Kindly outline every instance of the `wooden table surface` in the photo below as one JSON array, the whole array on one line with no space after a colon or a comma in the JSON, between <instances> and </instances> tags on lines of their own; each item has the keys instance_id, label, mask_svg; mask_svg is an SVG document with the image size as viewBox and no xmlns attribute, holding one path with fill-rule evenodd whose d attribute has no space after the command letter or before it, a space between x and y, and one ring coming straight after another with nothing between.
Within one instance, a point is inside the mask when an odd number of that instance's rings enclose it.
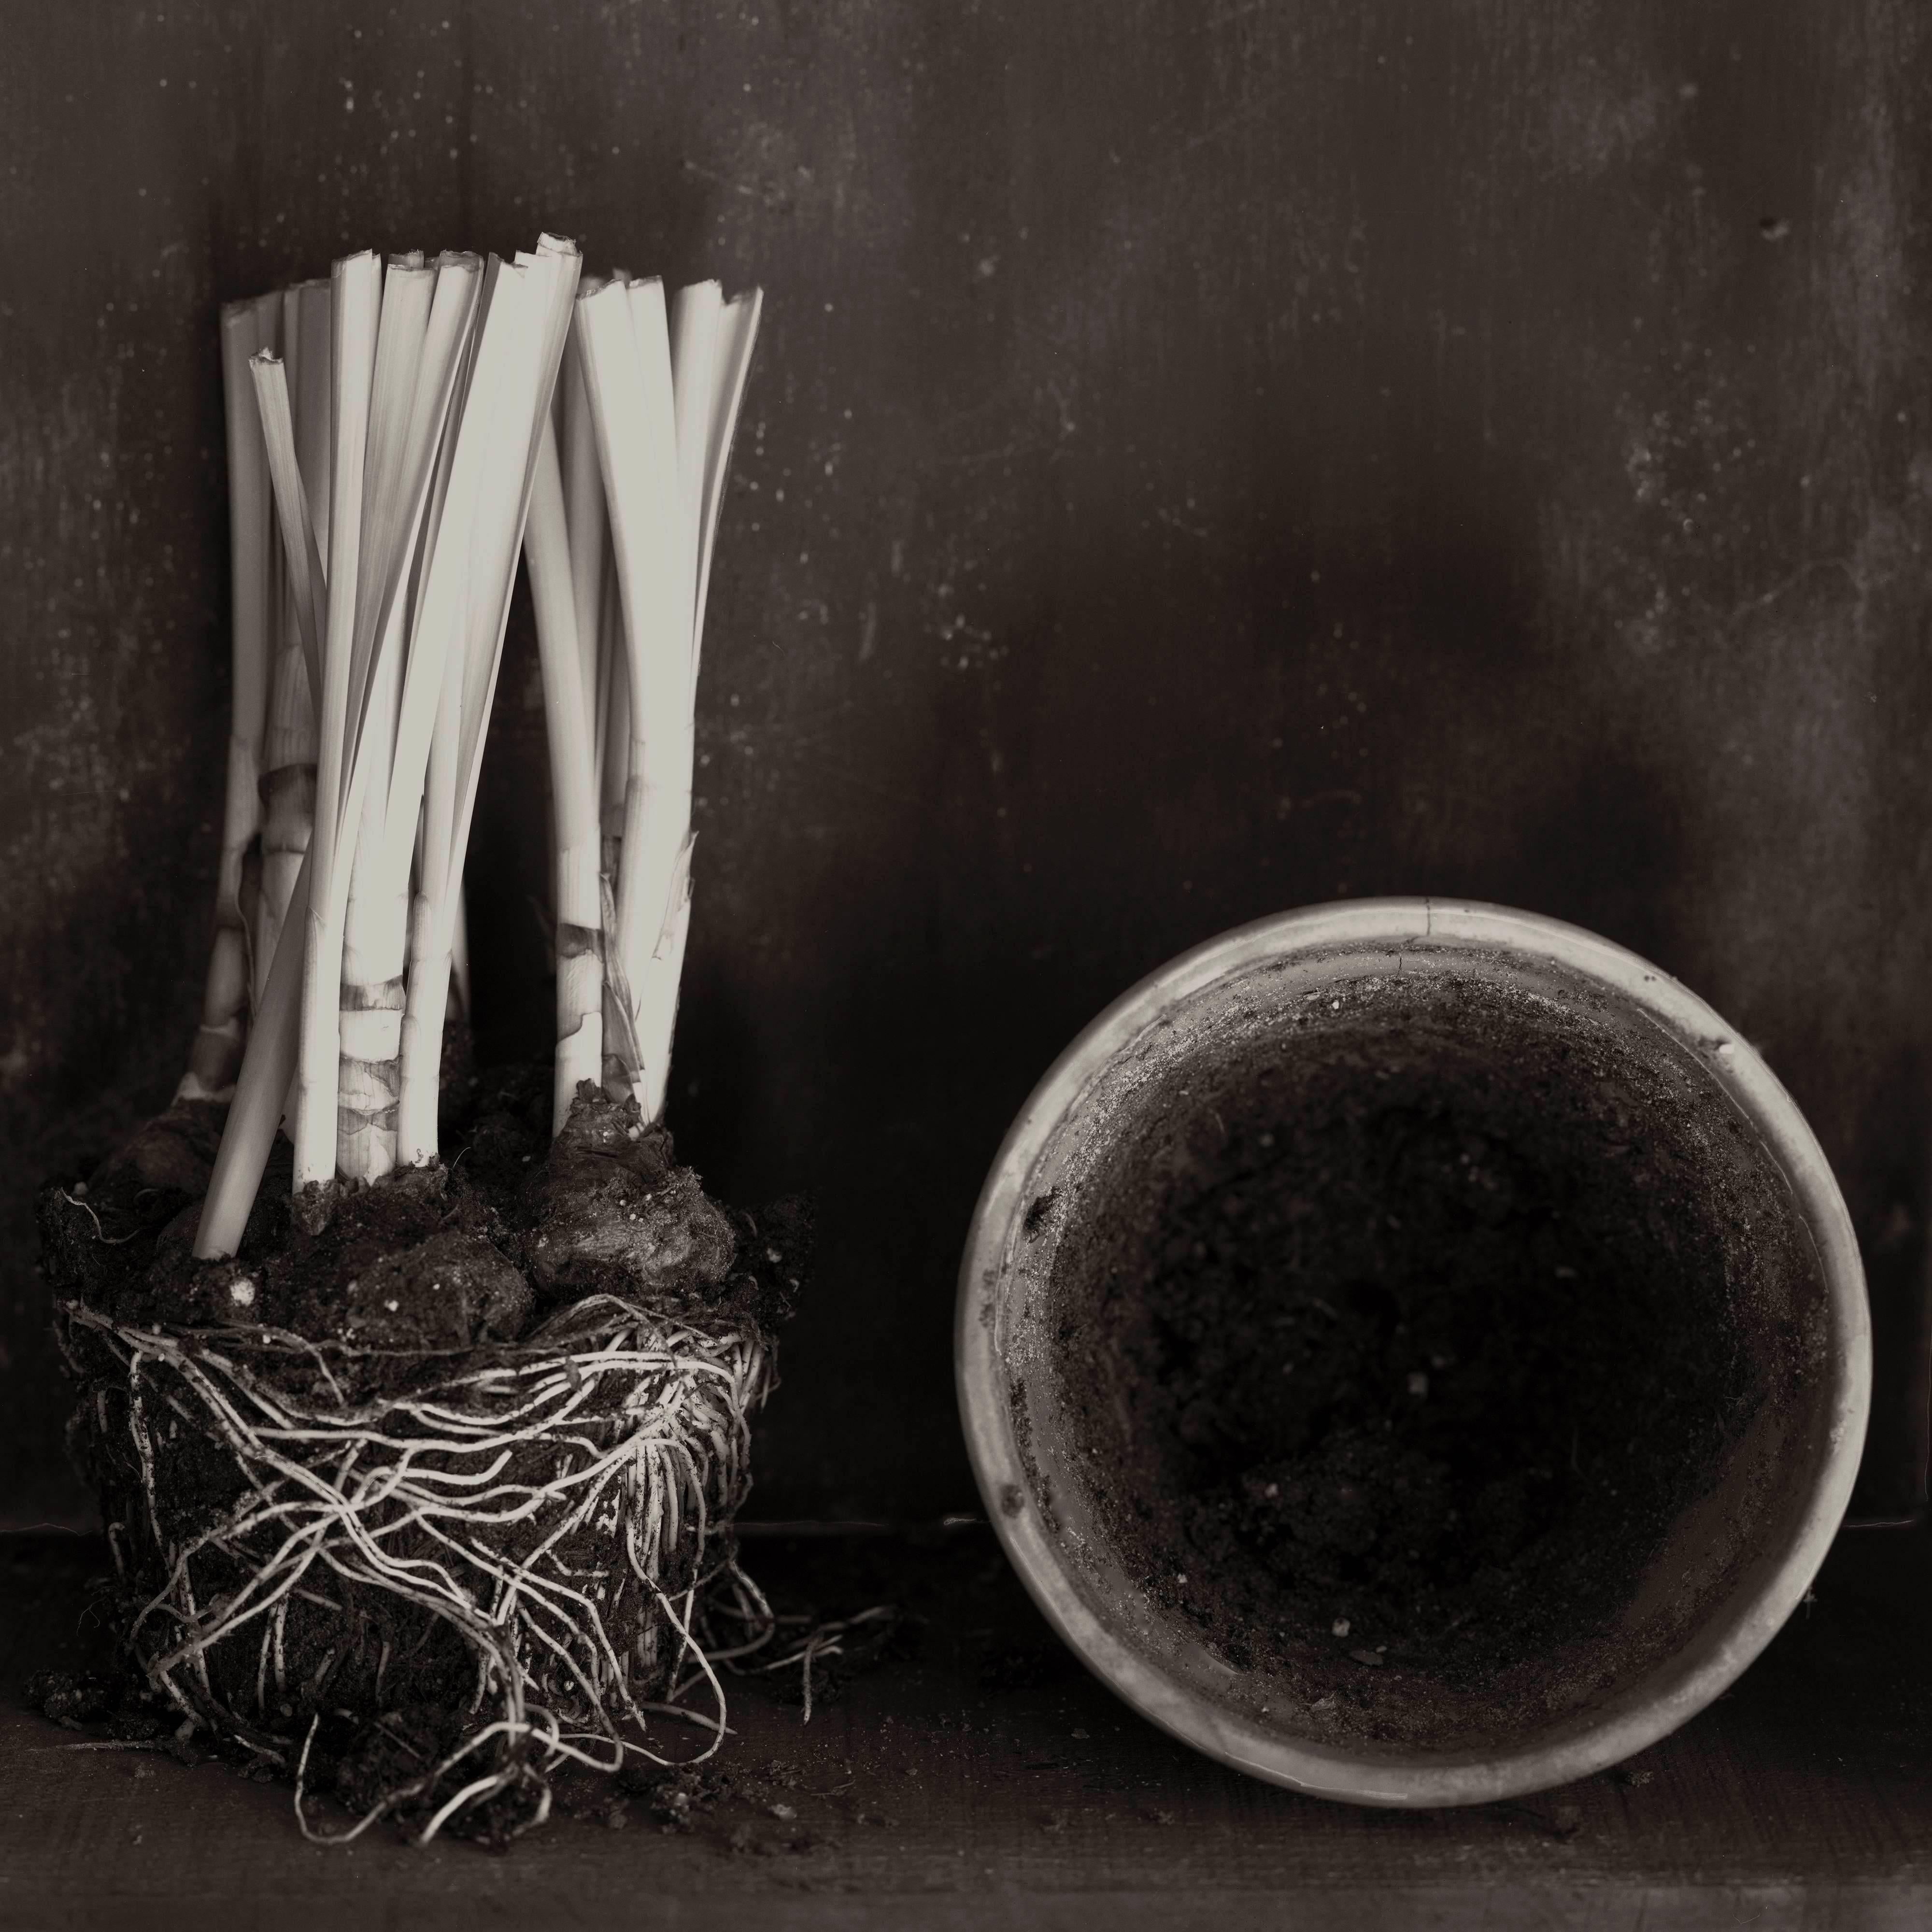
<instances>
[{"instance_id":1,"label":"wooden table surface","mask_svg":"<svg viewBox=\"0 0 1932 1932\"><path fill-rule=\"evenodd\" d=\"M1528 1801L1460 1811L1371 1812L1302 1798L1221 1769L1144 1724L1078 1670L1033 1612L985 1530L838 1543L760 1540L748 1559L785 1606L831 1616L890 1600L908 1613L906 1653L856 1676L810 1720L765 1688L734 1688L730 1738L686 1830L666 1829L648 1792L612 1807L608 1783L564 1792L560 1816L500 1856L452 1841L416 1851L375 1832L344 1850L304 1844L285 1786L253 1783L216 1761L188 1770L160 1753L98 1750L25 1708L21 1688L32 1670L85 1666L102 1643L82 1616L101 1549L81 1538L0 1538L0 1925L411 1928L459 1925L842 1928L1915 1928L1932 1922L1932 1652L1925 1639L1932 1540L1916 1533L1870 1533L1844 1541L1790 1628L1736 1689L1682 1732L1622 1769Z\"/></svg>"}]
</instances>

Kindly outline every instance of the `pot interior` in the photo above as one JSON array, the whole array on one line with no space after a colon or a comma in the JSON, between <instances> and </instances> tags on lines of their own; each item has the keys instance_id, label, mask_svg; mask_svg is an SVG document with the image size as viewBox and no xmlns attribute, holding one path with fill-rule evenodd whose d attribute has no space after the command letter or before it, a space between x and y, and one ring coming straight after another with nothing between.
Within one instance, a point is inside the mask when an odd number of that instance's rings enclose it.
<instances>
[{"instance_id":1,"label":"pot interior","mask_svg":"<svg viewBox=\"0 0 1932 1932\"><path fill-rule=\"evenodd\" d=\"M1038 1504L1093 1611L1171 1680L1249 1719L1339 1750L1494 1754L1545 1740L1631 1696L1714 1630L1798 1518L1825 1448L1826 1295L1816 1251L1784 1174L1701 1050L1567 967L1504 952L1450 949L1270 962L1180 1000L1090 1084L1046 1151L1019 1239L1028 1252L1001 1324L1015 1432Z\"/></svg>"}]
</instances>

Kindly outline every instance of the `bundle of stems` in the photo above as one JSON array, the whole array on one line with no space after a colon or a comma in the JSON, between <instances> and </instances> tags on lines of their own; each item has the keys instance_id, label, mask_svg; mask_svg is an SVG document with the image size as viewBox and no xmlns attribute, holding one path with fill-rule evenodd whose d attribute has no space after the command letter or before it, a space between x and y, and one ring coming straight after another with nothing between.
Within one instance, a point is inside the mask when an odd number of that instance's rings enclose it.
<instances>
[{"instance_id":1,"label":"bundle of stems","mask_svg":"<svg viewBox=\"0 0 1932 1932\"><path fill-rule=\"evenodd\" d=\"M460 879L524 523L575 292L580 260L571 244L548 236L509 263L465 254L351 256L336 264L327 290L327 464L306 460L306 397L320 392L308 331L298 332L295 404L286 359L263 350L250 365L281 542L289 610L316 722L314 793L306 845L289 886L196 1244L204 1258L235 1252L278 1126L289 1114L298 1192L344 1177L364 1180L434 1158L442 1036L460 922Z\"/></svg>"},{"instance_id":2,"label":"bundle of stems","mask_svg":"<svg viewBox=\"0 0 1932 1932\"><path fill-rule=\"evenodd\" d=\"M582 290L554 421L544 425L526 538L543 670L556 814L558 1046L554 1096L554 1125L560 1131L580 1082L602 1082L611 1097L634 1096L646 1121L662 1114L690 910L695 695L711 563L728 460L761 310L756 289L726 303L716 281L683 287L667 303L662 283L616 273Z\"/></svg>"},{"instance_id":3,"label":"bundle of stems","mask_svg":"<svg viewBox=\"0 0 1932 1932\"><path fill-rule=\"evenodd\" d=\"M348 256L330 276L231 310L224 326L236 549L236 722L216 952L192 1079L235 1095L196 1244L204 1258L235 1252L278 1126L289 1128L298 1196L341 1178L364 1182L435 1159L443 1027L466 952L460 884L519 548L529 562L548 716L555 812L558 1037L554 1114L559 1130L583 1082L662 1114L690 912L695 688L722 488L760 312L757 290L726 302L715 281L676 291L620 272L582 285L575 248L548 236L510 262L464 254ZM259 854L259 889L247 887L249 854Z\"/></svg>"}]
</instances>

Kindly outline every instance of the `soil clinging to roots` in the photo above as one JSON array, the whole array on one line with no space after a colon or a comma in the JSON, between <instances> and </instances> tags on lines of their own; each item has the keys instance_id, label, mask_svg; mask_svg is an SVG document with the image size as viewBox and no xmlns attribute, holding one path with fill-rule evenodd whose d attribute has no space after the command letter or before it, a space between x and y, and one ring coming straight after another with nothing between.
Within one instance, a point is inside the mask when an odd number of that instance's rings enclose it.
<instances>
[{"instance_id":1,"label":"soil clinging to roots","mask_svg":"<svg viewBox=\"0 0 1932 1932\"><path fill-rule=\"evenodd\" d=\"M502 1841L548 1814L551 1774L564 1762L679 1764L713 1751L724 1736L724 1696L717 1666L770 1642L771 1612L739 1564L730 1524L748 1489L748 1420L775 1384L771 1334L802 1282L811 1230L797 1203L748 1215L712 1202L662 1127L584 1087L562 1136L548 1144L547 1070L481 1082L451 1136L451 1162L290 1208L285 1145L232 1259L196 1262L194 1229L221 1121L219 1107L190 1102L159 1117L82 1184L50 1184L40 1201L44 1255L64 1353L82 1392L70 1432L75 1455L99 1493L115 1562L118 1621L130 1664L196 1725L295 1778L304 1832L341 1838L389 1818L423 1838L446 1826ZM328 1790L349 1808L346 1832L324 1826L304 1796Z\"/></svg>"}]
</instances>

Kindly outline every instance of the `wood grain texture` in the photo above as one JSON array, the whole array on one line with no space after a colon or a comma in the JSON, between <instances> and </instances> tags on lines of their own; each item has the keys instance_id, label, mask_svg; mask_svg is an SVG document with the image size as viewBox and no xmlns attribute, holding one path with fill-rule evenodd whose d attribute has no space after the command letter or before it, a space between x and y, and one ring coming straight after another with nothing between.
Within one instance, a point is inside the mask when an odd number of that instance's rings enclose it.
<instances>
[{"instance_id":1,"label":"wood grain texture","mask_svg":"<svg viewBox=\"0 0 1932 1932\"><path fill-rule=\"evenodd\" d=\"M374 1833L347 1850L308 1846L297 1837L285 1786L252 1784L217 1762L186 1771L164 1755L70 1750L75 1736L15 1707L16 1689L29 1669L82 1661L95 1642L78 1616L98 1545L0 1538L0 1922L48 1928L91 1926L647 1927L1153 1928L1562 1928L1562 1932L1907 1932L1932 1912L1932 1780L1924 1748L1932 1696L1922 1610L1932 1574L1924 1536L1870 1535L1834 1555L1808 1608L1726 1698L1622 1770L1524 1801L1458 1811L1374 1812L1306 1800L1222 1770L1142 1721L1078 1670L1030 1608L983 1529L935 1547L884 1539L856 1552L750 1544L749 1563L781 1604L849 1614L861 1601L895 1600L917 1618L918 1654L860 1677L811 1720L748 1686L733 1688L734 1737L714 1765L732 1785L682 1833L665 1834L640 1798L609 1828L606 1786L498 1858L457 1843L416 1852Z\"/></svg>"},{"instance_id":2,"label":"wood grain texture","mask_svg":"<svg viewBox=\"0 0 1932 1932\"><path fill-rule=\"evenodd\" d=\"M579 236L592 262L765 284L770 302L722 537L700 700L697 904L670 1114L682 1147L728 1195L816 1191L826 1253L760 1453L773 1507L835 1512L938 1509L969 1495L946 1381L951 1276L973 1196L1012 1112L1076 1028L1142 972L1235 921L1332 895L1419 890L1486 897L1575 919L1660 960L1760 1043L1815 1124L1848 1193L1871 1270L1882 1360L1866 1501L1906 1502L1923 1460L1932 935L1926 542L1932 531L1932 376L1923 292L1932 63L1919 11L1898 0L1537 0L1418 8L1394 0L638 4L561 0L140 7L15 8L0 74L0 225L15 266L0 307L1 1127L6 1165L0 1507L18 1520L72 1512L25 1208L26 1187L166 1095L190 1035L215 864L226 655L215 304L320 268L347 247L524 246L541 224ZM478 814L473 883L485 1044L527 1052L544 1039L542 742L534 650L519 615Z\"/></svg>"}]
</instances>

